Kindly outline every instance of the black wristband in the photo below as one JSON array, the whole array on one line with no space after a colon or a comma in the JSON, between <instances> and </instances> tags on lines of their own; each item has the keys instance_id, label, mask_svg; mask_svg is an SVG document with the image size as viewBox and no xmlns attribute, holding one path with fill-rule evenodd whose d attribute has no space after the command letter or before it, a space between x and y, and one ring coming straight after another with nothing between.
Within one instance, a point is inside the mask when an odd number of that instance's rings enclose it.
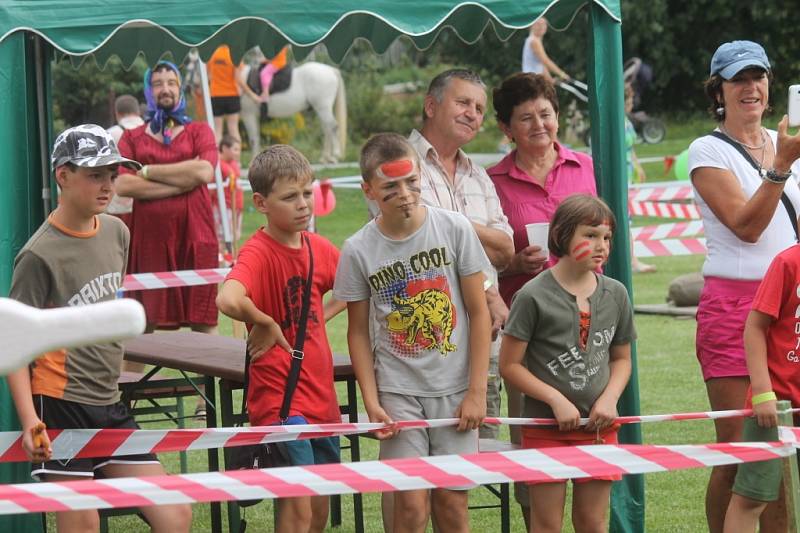
<instances>
[{"instance_id":1,"label":"black wristband","mask_svg":"<svg viewBox=\"0 0 800 533\"><path fill-rule=\"evenodd\" d=\"M792 175L791 169L784 174L780 174L773 168L768 170L763 177L764 180L773 183L778 184L782 184L786 182Z\"/></svg>"}]
</instances>

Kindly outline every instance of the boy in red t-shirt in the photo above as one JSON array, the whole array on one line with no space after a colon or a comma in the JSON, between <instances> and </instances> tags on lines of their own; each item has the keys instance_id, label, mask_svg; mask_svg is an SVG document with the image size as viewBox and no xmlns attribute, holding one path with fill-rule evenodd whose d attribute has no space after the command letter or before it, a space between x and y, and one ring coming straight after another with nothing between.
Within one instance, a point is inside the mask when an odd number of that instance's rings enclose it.
<instances>
[{"instance_id":1,"label":"boy in red t-shirt","mask_svg":"<svg viewBox=\"0 0 800 533\"><path fill-rule=\"evenodd\" d=\"M233 218L228 214L228 219L233 221L232 228L234 242L238 242L241 236L241 228L243 215L244 199L243 188L239 185L238 180L241 175L240 159L241 153L241 143L231 135L225 134L219 142L219 164L223 181L225 200L228 213L234 213ZM218 205L218 197L216 192L212 192L211 197L216 230L220 245L220 253L225 252L223 243L224 239L220 211ZM235 202L231 201L235 198Z\"/></svg>"},{"instance_id":2,"label":"boy in red t-shirt","mask_svg":"<svg viewBox=\"0 0 800 533\"><path fill-rule=\"evenodd\" d=\"M332 289L339 256L339 250L323 237L306 231L313 209L312 170L306 158L291 146L275 145L256 156L251 163L248 176L253 190L253 205L266 216L267 223L245 243L217 298L217 306L227 316L246 323L249 332L247 347L251 360L248 397L249 415L251 425L269 425L281 423L279 413L285 390L309 267L309 253L313 254L313 274L302 367L286 424L311 424L340 422L340 416L334 384L332 357L324 322L345 308L343 303L331 300L323 306L323 295ZM327 497L299 497L279 500L277 531L304 530L321 531L327 521ZM338 436L286 443L292 465L320 464L340 461Z\"/></svg>"},{"instance_id":3,"label":"boy in red t-shirt","mask_svg":"<svg viewBox=\"0 0 800 533\"><path fill-rule=\"evenodd\" d=\"M746 406L752 406L755 417L746 419L743 432L743 441L778 441L776 400L788 400L795 406L800 405L800 303L800 245L795 245L776 255L761 283L746 322L744 334L745 355L751 383ZM724 532L755 532L761 514L768 503L779 499L782 476L782 462L777 459L739 465L725 521Z\"/></svg>"}]
</instances>

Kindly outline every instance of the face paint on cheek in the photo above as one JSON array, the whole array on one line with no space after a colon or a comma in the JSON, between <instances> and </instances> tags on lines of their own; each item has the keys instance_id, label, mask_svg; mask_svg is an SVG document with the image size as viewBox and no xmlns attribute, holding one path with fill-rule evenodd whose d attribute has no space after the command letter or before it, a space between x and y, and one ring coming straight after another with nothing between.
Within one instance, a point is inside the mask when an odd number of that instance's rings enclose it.
<instances>
[{"instance_id":1,"label":"face paint on cheek","mask_svg":"<svg viewBox=\"0 0 800 533\"><path fill-rule=\"evenodd\" d=\"M572 255L577 262L587 257L592 253L590 249L591 245L588 240L581 242L574 247L572 251Z\"/></svg>"},{"instance_id":2,"label":"face paint on cheek","mask_svg":"<svg viewBox=\"0 0 800 533\"><path fill-rule=\"evenodd\" d=\"M413 185L409 185L407 186L410 191L416 193L421 193L421 188L417 186Z\"/></svg>"},{"instance_id":3,"label":"face paint on cheek","mask_svg":"<svg viewBox=\"0 0 800 533\"><path fill-rule=\"evenodd\" d=\"M398 193L396 192L391 192L382 198L382 202L386 202L398 196Z\"/></svg>"}]
</instances>

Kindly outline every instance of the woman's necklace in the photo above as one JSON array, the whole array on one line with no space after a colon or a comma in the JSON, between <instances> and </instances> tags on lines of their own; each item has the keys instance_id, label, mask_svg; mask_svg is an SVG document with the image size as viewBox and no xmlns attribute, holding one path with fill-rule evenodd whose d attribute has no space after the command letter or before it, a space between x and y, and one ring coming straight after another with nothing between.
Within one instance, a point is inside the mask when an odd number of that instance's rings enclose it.
<instances>
[{"instance_id":1,"label":"woman's necklace","mask_svg":"<svg viewBox=\"0 0 800 533\"><path fill-rule=\"evenodd\" d=\"M763 127L760 129L762 140L761 144L756 146L746 144L740 141L735 137L720 123L720 130L729 138L744 148L753 151L761 151L761 156L758 165L758 174L763 177L765 173L763 166L767 150L766 149L768 138Z\"/></svg>"},{"instance_id":2,"label":"woman's necklace","mask_svg":"<svg viewBox=\"0 0 800 533\"><path fill-rule=\"evenodd\" d=\"M752 150L761 150L765 148L767 141L767 137L764 131L763 126L760 131L762 141L760 145L755 146L744 143L739 140L730 133L724 126L725 125L720 125L720 129L724 134L737 143L745 148Z\"/></svg>"}]
</instances>

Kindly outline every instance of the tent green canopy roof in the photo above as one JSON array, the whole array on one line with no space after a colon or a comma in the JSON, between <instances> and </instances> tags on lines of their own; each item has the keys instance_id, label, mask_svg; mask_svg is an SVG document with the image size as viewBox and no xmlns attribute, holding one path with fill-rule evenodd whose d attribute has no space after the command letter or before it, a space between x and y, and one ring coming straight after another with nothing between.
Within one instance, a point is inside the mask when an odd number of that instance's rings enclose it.
<instances>
[{"instance_id":1,"label":"tent green canopy roof","mask_svg":"<svg viewBox=\"0 0 800 533\"><path fill-rule=\"evenodd\" d=\"M446 27L468 43L478 40L484 31L494 31L503 40L545 14L554 29L567 28L581 9L586 11L589 97L594 166L599 192L617 214L618 232L606 272L631 287L627 214L627 186L624 151L620 0L478 0L470 2L445 0L190 0L1 0L0 7L0 160L5 164L0 177L0 296L8 293L14 256L44 219L52 203L49 185L49 150L52 143L52 107L50 61L58 51L72 56L78 61L93 54L101 65L115 54L127 65L141 52L152 62L166 53L179 60L194 46L207 59L219 44L229 44L236 59L252 46L259 45L268 56L289 42L296 57L302 57L318 44L325 44L332 59L339 62L356 39L366 39L378 53L386 49L398 35L407 35L420 50L429 47ZM639 532L644 530L644 492L642 476L626 476L623 482L614 484L611 511L611 531ZM4 379L0 379L0 430L19 429ZM39 531L41 523L35 514L0 518L0 530ZM633 377L620 402L620 414L638 414L639 405L635 355ZM0 465L0 481L26 481L30 470L23 464ZM641 429L629 424L620 431L621 442L641 442Z\"/></svg>"},{"instance_id":2,"label":"tent green canopy roof","mask_svg":"<svg viewBox=\"0 0 800 533\"><path fill-rule=\"evenodd\" d=\"M332 0L302 2L254 0L227 1L213 0L142 0L127 2L100 0L6 0L0 7L0 41L18 31L28 31L38 34L60 51L72 55L96 54L100 63L115 53L128 65L139 52L154 60L168 50L180 58L192 47L197 47L205 59L222 43L228 44L237 59L248 48L258 44L268 56L290 42L296 57L301 57L319 43L324 43L334 61L340 61L356 39L367 39L379 53L384 50L400 35L407 35L419 49L427 49L443 28L451 28L465 42L475 42L487 27L491 27L503 40L519 29L526 28L539 16L546 14L551 25L557 28L566 27L587 0L533 1L487 0L468 2L429 0L422 2L375 0L368 1ZM594 1L615 20L620 21L619 0Z\"/></svg>"}]
</instances>

